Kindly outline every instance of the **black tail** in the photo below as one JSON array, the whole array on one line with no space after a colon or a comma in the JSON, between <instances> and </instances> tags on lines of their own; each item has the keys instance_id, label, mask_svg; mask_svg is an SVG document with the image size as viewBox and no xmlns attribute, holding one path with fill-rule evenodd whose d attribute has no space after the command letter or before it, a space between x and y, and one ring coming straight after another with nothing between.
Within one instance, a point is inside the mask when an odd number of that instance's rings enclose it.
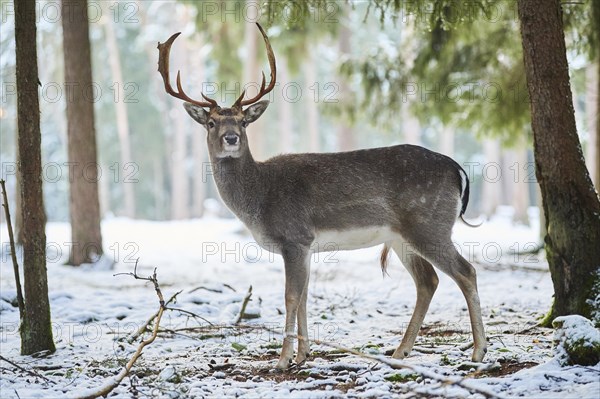
<instances>
[{"instance_id":1,"label":"black tail","mask_svg":"<svg viewBox=\"0 0 600 399\"><path fill-rule=\"evenodd\" d=\"M465 183L464 191L462 191L462 195L461 199L462 205L459 217L463 223L470 227L478 227L482 225L482 222L478 224L472 224L467 222L463 217L466 211L468 205L470 193L470 184L468 176L465 170L457 162L456 164L459 169L459 173L462 173L464 175ZM462 190L462 184L461 187Z\"/></svg>"},{"instance_id":2,"label":"black tail","mask_svg":"<svg viewBox=\"0 0 600 399\"><path fill-rule=\"evenodd\" d=\"M459 173L463 172L462 173L464 176L465 182L465 186L464 191L462 191L462 205L461 210L459 216L462 220L462 217L465 213L468 205L470 193L470 185L469 178L465 170L457 163L457 165L459 169ZM462 185L461 184L461 188L462 190Z\"/></svg>"}]
</instances>

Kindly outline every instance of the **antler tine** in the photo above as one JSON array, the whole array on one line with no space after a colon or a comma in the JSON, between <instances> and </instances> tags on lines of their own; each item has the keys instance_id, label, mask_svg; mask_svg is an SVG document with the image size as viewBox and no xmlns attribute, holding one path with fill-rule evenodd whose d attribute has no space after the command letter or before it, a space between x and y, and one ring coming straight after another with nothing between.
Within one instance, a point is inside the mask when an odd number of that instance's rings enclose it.
<instances>
[{"instance_id":1,"label":"antler tine","mask_svg":"<svg viewBox=\"0 0 600 399\"><path fill-rule=\"evenodd\" d=\"M213 108L217 106L217 101L210 99L202 94L202 96L208 101L198 101L191 98L185 93L181 85L180 76L180 70L177 74L176 83L178 91L175 91L170 84L169 73L169 56L171 47L176 38L182 33L180 32L174 34L164 43L159 42L157 47L159 51L158 71L161 75L164 83L165 91L172 96L202 107L208 107Z\"/></svg>"},{"instance_id":2,"label":"antler tine","mask_svg":"<svg viewBox=\"0 0 600 399\"><path fill-rule=\"evenodd\" d=\"M240 95L236 100L232 106L232 108L240 108L241 106L241 102L244 96L245 96L246 90L244 89Z\"/></svg>"},{"instance_id":3,"label":"antler tine","mask_svg":"<svg viewBox=\"0 0 600 399\"><path fill-rule=\"evenodd\" d=\"M262 35L266 46L270 69L270 77L271 79L269 84L265 90L266 81L264 72L262 72L262 81L260 90L258 94L254 97L250 99L246 100L242 100L244 93L242 95L236 102L233 106L244 106L252 104L258 101L265 95L272 91L275 86L276 80L276 70L275 57L271 46L268 38L264 30L258 22L256 24Z\"/></svg>"}]
</instances>

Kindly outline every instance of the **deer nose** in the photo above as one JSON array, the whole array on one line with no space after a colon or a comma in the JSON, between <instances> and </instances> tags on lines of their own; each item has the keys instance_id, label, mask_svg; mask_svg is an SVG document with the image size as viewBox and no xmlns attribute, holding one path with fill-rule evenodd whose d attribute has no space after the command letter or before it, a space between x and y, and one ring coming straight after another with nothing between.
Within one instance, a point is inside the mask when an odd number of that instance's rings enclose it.
<instances>
[{"instance_id":1,"label":"deer nose","mask_svg":"<svg viewBox=\"0 0 600 399\"><path fill-rule=\"evenodd\" d=\"M232 133L226 133L224 137L225 142L229 145L234 145L238 143L239 138L236 134Z\"/></svg>"}]
</instances>

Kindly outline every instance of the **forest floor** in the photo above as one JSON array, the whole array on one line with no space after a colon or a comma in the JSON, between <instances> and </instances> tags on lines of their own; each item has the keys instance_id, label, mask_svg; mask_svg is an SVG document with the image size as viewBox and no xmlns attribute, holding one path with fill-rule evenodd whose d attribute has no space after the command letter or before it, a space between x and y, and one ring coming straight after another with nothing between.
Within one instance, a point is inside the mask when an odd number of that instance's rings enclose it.
<instances>
[{"instance_id":1,"label":"forest floor","mask_svg":"<svg viewBox=\"0 0 600 399\"><path fill-rule=\"evenodd\" d=\"M104 244L109 256L118 261L112 269L101 265L75 268L63 265L68 255L69 227L63 223L48 224L48 276L56 353L22 357L19 352L18 311L12 304L16 293L4 225L2 229L2 261L0 265L0 354L18 366L0 360L0 398L75 397L102 385L109 378L117 374L138 346L139 339L129 343L126 338L159 309L158 298L151 284L115 273L130 273L139 257L138 275L148 276L157 268L158 281L166 300L179 291L175 301L163 316L157 340L146 348L123 383L112 392L111 397L294 397L298 398L483 397L478 389L506 397L545 398L598 398L600 394L600 364L593 367L560 366L552 351L552 329L534 327L550 306L553 290L546 262L536 255L514 253L532 249L537 243L536 216L531 227L512 225L509 210L505 211L475 230L457 223L454 236L455 242L476 267L489 350L483 365L470 363L471 349L465 349L472 338L466 304L457 286L443 274L414 350L404 363L448 380L462 380L467 388L349 354L328 344L360 351L372 355L389 355L399 343L415 303L415 289L411 278L395 257L391 262L388 276L382 277L378 262L380 248L315 255L311 275L308 307L310 336L323 342L311 345L312 355L305 364L280 373L274 370L282 340L284 276L281 258L260 249L237 220L212 218L180 222L157 222L110 219L103 223ZM259 317L234 324L250 285L254 288L245 313Z\"/></svg>"}]
</instances>

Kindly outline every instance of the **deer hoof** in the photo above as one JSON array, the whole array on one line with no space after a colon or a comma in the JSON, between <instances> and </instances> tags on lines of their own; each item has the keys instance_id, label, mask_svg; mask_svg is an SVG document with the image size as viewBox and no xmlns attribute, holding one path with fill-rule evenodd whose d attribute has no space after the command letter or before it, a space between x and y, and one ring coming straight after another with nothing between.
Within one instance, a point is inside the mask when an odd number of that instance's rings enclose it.
<instances>
[{"instance_id":1,"label":"deer hoof","mask_svg":"<svg viewBox=\"0 0 600 399\"><path fill-rule=\"evenodd\" d=\"M392 355L392 358L397 359L403 359L407 357L409 355L410 351L408 350L397 348Z\"/></svg>"},{"instance_id":2,"label":"deer hoof","mask_svg":"<svg viewBox=\"0 0 600 399\"><path fill-rule=\"evenodd\" d=\"M485 347L481 348L478 348L474 349L472 357L472 361L475 362L482 362L484 357L487 352L487 348Z\"/></svg>"},{"instance_id":3,"label":"deer hoof","mask_svg":"<svg viewBox=\"0 0 600 399\"><path fill-rule=\"evenodd\" d=\"M285 370L289 368L291 364L291 359L281 358L280 358L276 366L276 369L281 370Z\"/></svg>"},{"instance_id":4,"label":"deer hoof","mask_svg":"<svg viewBox=\"0 0 600 399\"><path fill-rule=\"evenodd\" d=\"M307 359L309 355L309 353L298 353L295 361L298 366L302 365Z\"/></svg>"}]
</instances>

